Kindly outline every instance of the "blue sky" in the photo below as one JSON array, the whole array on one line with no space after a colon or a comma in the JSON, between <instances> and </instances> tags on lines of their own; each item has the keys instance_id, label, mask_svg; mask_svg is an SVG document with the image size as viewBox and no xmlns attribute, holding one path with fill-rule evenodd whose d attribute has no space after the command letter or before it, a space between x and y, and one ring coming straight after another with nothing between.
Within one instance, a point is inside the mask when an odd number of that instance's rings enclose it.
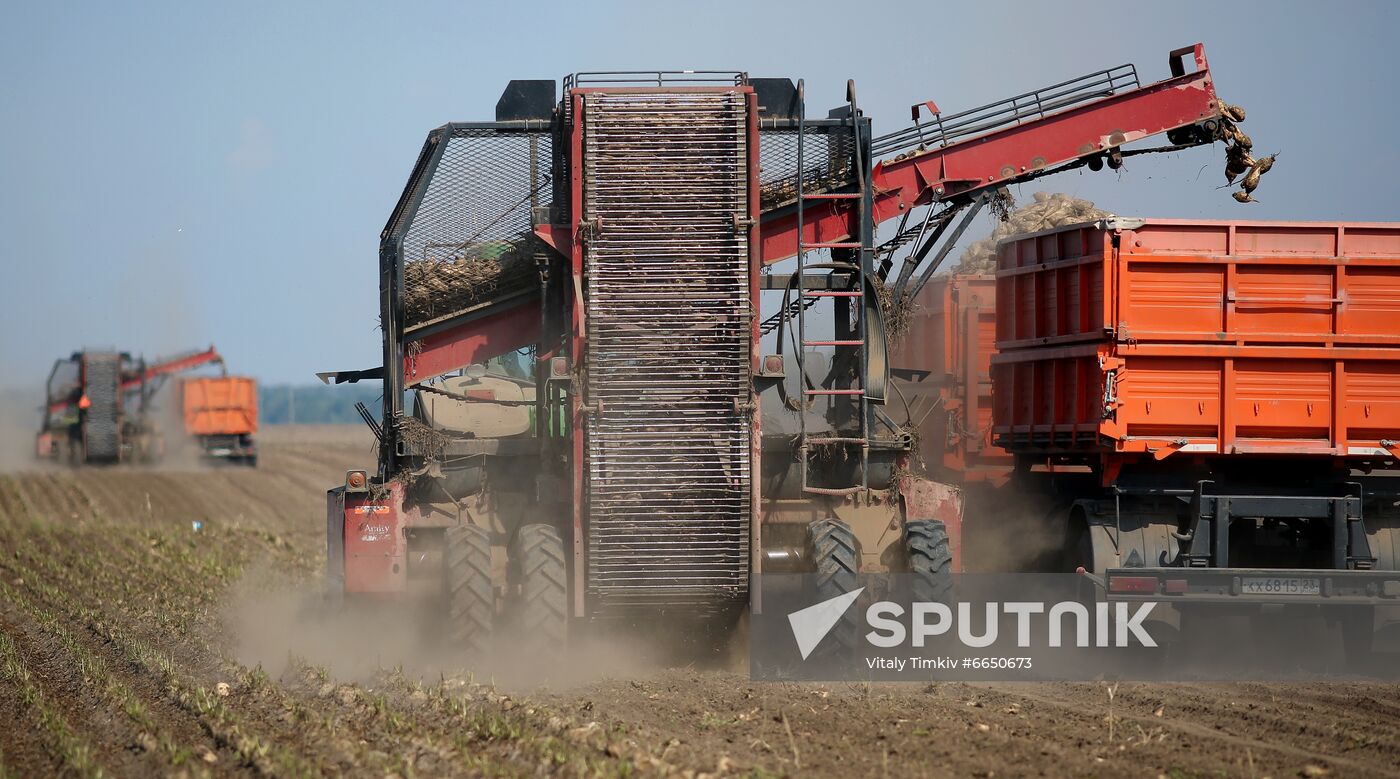
<instances>
[{"instance_id":1,"label":"blue sky","mask_svg":"<svg viewBox=\"0 0 1400 779\"><path fill-rule=\"evenodd\" d=\"M811 107L840 103L846 78L854 78L878 134L904 126L910 104L930 99L953 111L1112 65L1133 61L1145 81L1166 77L1168 50L1204 40L1220 94L1248 108L1246 127L1258 149L1283 153L1250 207L1239 206L1223 190L1221 147L1132 161L1122 173L1068 174L1025 187L1070 192L1121 214L1218 218L1388 220L1400 213L1391 80L1400 72L1399 15L1391 3L1152 3L1137 11L1085 2L1028 3L720 2L642 3L10 3L0 28L0 225L4 233L0 355L8 386L37 386L54 358L84 345L114 345L150 355L215 343L236 370L271 382L306 381L319 369L366 367L377 362L376 239L429 129L450 120L491 119L496 98L510 78L557 78L574 70L708 68L806 78Z\"/></svg>"}]
</instances>

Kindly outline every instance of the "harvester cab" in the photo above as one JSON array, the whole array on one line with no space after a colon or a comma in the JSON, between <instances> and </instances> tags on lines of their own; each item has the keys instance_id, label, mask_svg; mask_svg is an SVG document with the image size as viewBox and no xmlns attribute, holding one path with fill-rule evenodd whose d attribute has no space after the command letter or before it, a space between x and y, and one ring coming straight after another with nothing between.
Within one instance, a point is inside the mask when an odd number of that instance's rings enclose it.
<instances>
[{"instance_id":1,"label":"harvester cab","mask_svg":"<svg viewBox=\"0 0 1400 779\"><path fill-rule=\"evenodd\" d=\"M897 336L908 306L976 214L1005 186L1072 168L1116 166L1130 154L1210 143L1221 138L1221 110L1201 46L1171 52L1171 77L1144 86L1131 65L1112 68L957 114L917 112L912 128L876 137L849 83L843 105L821 117L808 117L804 83L732 72L578 73L562 81L512 81L497 104L495 121L447 124L431 132L381 236L379 263L383 367L321 375L326 381L383 381L383 413L360 410L380 441L376 472L353 471L328 496L328 583L336 596L400 596L420 584L437 599L453 641L478 646L499 622L522 625L534 637L561 641L571 621L682 613L723 620L760 603L754 577L764 570L819 571L836 594L853 587L861 570L909 570L939 581L959 566L960 490L908 474L912 422L889 396L889 340ZM484 376L479 365L517 351L529 355L530 379ZM1125 150L1125 145L1165 133L1169 147ZM877 225L894 220L898 228L877 242Z\"/></svg>"}]
</instances>

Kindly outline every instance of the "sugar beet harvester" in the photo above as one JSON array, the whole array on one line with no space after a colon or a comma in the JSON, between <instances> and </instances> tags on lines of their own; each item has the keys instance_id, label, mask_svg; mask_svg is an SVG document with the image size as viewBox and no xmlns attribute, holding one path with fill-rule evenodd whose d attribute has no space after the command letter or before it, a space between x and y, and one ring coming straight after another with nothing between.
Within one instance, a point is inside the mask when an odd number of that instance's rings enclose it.
<instances>
[{"instance_id":1,"label":"sugar beet harvester","mask_svg":"<svg viewBox=\"0 0 1400 779\"><path fill-rule=\"evenodd\" d=\"M470 647L489 634L499 614L546 641L563 639L570 621L664 612L721 617L761 606L751 582L760 570L818 570L834 593L845 590L860 570L914 570L937 586L959 563L961 500L958 489L911 475L905 465L914 438L889 388L887 313L924 284L975 213L1003 186L1075 167L1118 167L1131 142L1165 133L1171 149L1210 143L1221 136L1220 109L1201 45L1172 52L1170 79L1142 86L1133 66L1119 66L957 114L916 107L913 127L876 138L848 83L847 103L823 118L807 118L802 83L715 72L577 74L564 79L562 101L552 81L512 81L498 103L494 122L448 124L431 132L380 240L380 278L384 368L322 375L326 381L383 380L383 418L360 409L380 440L378 473L354 471L328 494L328 574L333 595L382 596L422 590L443 599L451 639ZM533 358L514 375L497 359L525 348ZM877 246L875 225L897 218L896 237ZM766 319L759 309L764 297L779 301Z\"/></svg>"},{"instance_id":2,"label":"sugar beet harvester","mask_svg":"<svg viewBox=\"0 0 1400 779\"><path fill-rule=\"evenodd\" d=\"M46 383L46 399L36 443L37 458L68 462L73 465L156 461L164 454L164 437L151 415L152 400L170 376L211 364L222 364L222 358L212 346L208 350L196 351L150 362L125 352L85 350L56 361Z\"/></svg>"}]
</instances>

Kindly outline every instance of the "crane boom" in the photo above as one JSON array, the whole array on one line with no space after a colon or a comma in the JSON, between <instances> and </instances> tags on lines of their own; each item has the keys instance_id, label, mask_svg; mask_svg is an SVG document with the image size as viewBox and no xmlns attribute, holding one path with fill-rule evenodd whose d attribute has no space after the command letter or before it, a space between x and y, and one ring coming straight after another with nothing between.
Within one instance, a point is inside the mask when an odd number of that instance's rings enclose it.
<instances>
[{"instance_id":1,"label":"crane boom","mask_svg":"<svg viewBox=\"0 0 1400 779\"><path fill-rule=\"evenodd\" d=\"M205 350L163 359L148 365L138 375L123 382L121 387L125 392L139 387L142 383L150 381L156 378L195 369L208 364L223 363L223 358L212 345Z\"/></svg>"},{"instance_id":2,"label":"crane boom","mask_svg":"<svg viewBox=\"0 0 1400 779\"><path fill-rule=\"evenodd\" d=\"M874 221L878 224L920 206L972 197L982 190L1017 183L1114 150L1127 143L1216 120L1221 113L1203 47L1200 43L1170 53L1172 77L1155 83L1120 91L1113 89L1112 70L1100 72L1111 77L1104 90L1112 93L1064 105L1065 83L960 114L1001 117L982 126L984 130L930 145L922 132L902 131L873 142L876 153L893 151L902 139L917 140L917 146L876 164L872 174ZM843 241L853 235L854 204L850 199L834 199L805 208L802 240L808 244ZM796 211L789 206L765 213L760 235L763 263L771 264L795 255L798 242ZM1184 56L1192 54L1196 70L1186 73ZM1209 142L1210 138L1197 136L1189 146ZM936 133L935 124L926 127Z\"/></svg>"}]
</instances>

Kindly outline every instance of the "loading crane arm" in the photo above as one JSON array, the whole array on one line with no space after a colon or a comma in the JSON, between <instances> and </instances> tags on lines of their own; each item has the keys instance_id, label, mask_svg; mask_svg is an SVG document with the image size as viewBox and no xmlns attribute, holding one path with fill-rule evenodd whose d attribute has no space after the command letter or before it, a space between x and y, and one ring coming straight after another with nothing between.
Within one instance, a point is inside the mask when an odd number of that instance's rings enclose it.
<instances>
[{"instance_id":1,"label":"loading crane arm","mask_svg":"<svg viewBox=\"0 0 1400 779\"><path fill-rule=\"evenodd\" d=\"M1118 167L1123 145L1165 133L1173 145L1161 150L1174 150L1214 142L1222 113L1202 43L1170 52L1171 77L1145 86L1139 85L1135 65L1123 65L955 114L942 114L931 101L913 106L914 126L871 140L872 155L885 158L872 168L873 216L877 224L928 204L970 202L981 192L1029 180L1080 165ZM805 207L802 230L804 244L844 241L854 234L856 208L851 199L833 199ZM764 214L761 232L762 258L767 265L791 257L797 253L798 239L796 210L789 205ZM1187 73L1188 55L1195 69ZM925 110L932 116L919 119Z\"/></svg>"},{"instance_id":2,"label":"loading crane arm","mask_svg":"<svg viewBox=\"0 0 1400 779\"><path fill-rule=\"evenodd\" d=\"M212 364L224 365L223 359L214 346L210 346L207 350L184 353L173 357L161 359L144 366L137 376L124 380L121 387L125 391L129 391L154 380Z\"/></svg>"},{"instance_id":3,"label":"loading crane arm","mask_svg":"<svg viewBox=\"0 0 1400 779\"><path fill-rule=\"evenodd\" d=\"M223 359L214 346L210 346L207 350L184 353L173 357L160 359L153 363L140 365L135 371L124 371L119 389L123 393L132 393L145 387L147 396L154 394L164 380L172 375L212 364L224 365ZM51 402L46 409L49 415L61 414L77 403L77 398ZM60 359L51 373L50 383L53 375L65 361Z\"/></svg>"}]
</instances>

